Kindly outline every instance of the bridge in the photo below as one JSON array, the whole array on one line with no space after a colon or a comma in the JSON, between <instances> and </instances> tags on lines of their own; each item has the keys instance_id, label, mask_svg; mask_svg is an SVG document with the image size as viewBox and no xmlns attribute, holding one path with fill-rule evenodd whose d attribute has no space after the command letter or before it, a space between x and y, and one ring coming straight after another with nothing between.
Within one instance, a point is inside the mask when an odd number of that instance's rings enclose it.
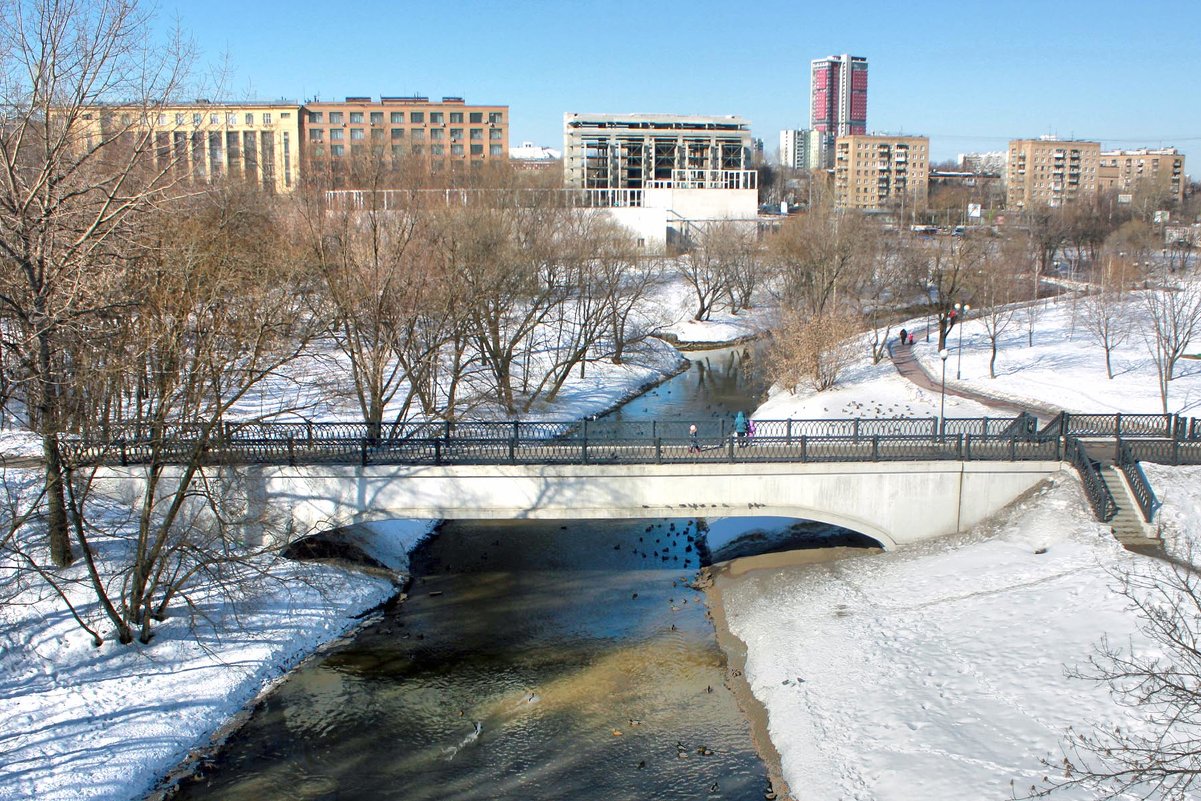
<instances>
[{"instance_id":1,"label":"bridge","mask_svg":"<svg viewBox=\"0 0 1201 801\"><path fill-rule=\"evenodd\" d=\"M872 418L756 421L754 436L739 436L725 420L698 421L694 438L687 422L424 422L375 427L348 423L234 423L211 429L174 428L153 433L131 430L68 445L68 461L77 468L91 467L110 492L139 493L148 465L161 465L169 476L191 461L202 465L241 501L248 533L257 541L273 528L306 531L386 518L521 519L771 516L799 517L843 526L875 538L887 548L966 530L1066 468L1079 470L1085 492L1099 519L1110 521L1121 508L1135 505L1149 523L1157 503L1137 461L1201 462L1201 424L1171 415L1062 415L1044 425L1028 414L1010 418ZM1097 452L1108 453L1121 478L1107 478Z\"/></svg>"}]
</instances>

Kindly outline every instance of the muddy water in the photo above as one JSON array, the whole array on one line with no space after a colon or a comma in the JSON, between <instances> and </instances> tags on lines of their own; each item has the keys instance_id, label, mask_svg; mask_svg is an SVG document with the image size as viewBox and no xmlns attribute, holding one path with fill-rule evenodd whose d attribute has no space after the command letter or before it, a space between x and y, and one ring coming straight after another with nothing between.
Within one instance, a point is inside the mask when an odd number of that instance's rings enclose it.
<instances>
[{"instance_id":1,"label":"muddy water","mask_svg":"<svg viewBox=\"0 0 1201 801\"><path fill-rule=\"evenodd\" d=\"M685 586L698 567L694 525L687 521L449 523L415 558L410 598L346 647L301 670L271 695L223 751L216 769L182 787L178 797L190 799L618 799L764 799L767 772L753 749L748 725L723 682L725 663L700 593Z\"/></svg>"}]
</instances>

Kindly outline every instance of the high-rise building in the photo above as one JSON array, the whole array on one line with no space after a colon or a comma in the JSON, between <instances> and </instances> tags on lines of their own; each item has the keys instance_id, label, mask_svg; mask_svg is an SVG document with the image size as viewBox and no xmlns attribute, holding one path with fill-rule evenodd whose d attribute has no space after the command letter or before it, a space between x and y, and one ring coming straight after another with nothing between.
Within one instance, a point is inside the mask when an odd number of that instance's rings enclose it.
<instances>
[{"instance_id":1,"label":"high-rise building","mask_svg":"<svg viewBox=\"0 0 1201 801\"><path fill-rule=\"evenodd\" d=\"M911 208L921 205L927 197L929 182L929 141L927 137L874 135L850 135L837 138L835 147L834 188L835 205L840 208L882 209L892 205L907 205Z\"/></svg>"},{"instance_id":2,"label":"high-rise building","mask_svg":"<svg viewBox=\"0 0 1201 801\"><path fill-rule=\"evenodd\" d=\"M1094 196L1098 189L1098 170L1100 158L1100 143L1091 141L1059 140L1053 137L1044 137L1039 139L1012 140L1009 144L1007 171L1007 206L1012 209L1046 206L1057 207L1081 197Z\"/></svg>"},{"instance_id":3,"label":"high-rise building","mask_svg":"<svg viewBox=\"0 0 1201 801\"><path fill-rule=\"evenodd\" d=\"M868 62L866 58L843 54L811 61L811 129L819 133L820 163L827 168L833 166L833 145L837 137L867 133L867 115Z\"/></svg>"},{"instance_id":4,"label":"high-rise building","mask_svg":"<svg viewBox=\"0 0 1201 801\"><path fill-rule=\"evenodd\" d=\"M1183 201L1185 185L1184 166L1184 155L1174 148L1164 148L1154 149L1142 148L1133 150L1113 150L1101 152L1098 173L1098 190L1105 191L1132 192L1141 185L1156 190L1178 202Z\"/></svg>"},{"instance_id":5,"label":"high-rise building","mask_svg":"<svg viewBox=\"0 0 1201 801\"><path fill-rule=\"evenodd\" d=\"M781 166L798 169L815 169L820 166L818 161L819 151L818 140L820 133L806 129L786 130L780 132L779 157Z\"/></svg>"}]
</instances>

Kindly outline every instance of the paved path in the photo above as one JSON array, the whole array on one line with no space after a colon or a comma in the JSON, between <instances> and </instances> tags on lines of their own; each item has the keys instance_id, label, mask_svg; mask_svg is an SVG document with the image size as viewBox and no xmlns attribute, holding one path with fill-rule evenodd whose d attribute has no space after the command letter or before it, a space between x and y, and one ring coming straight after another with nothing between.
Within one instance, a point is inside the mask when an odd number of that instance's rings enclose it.
<instances>
[{"instance_id":1,"label":"paved path","mask_svg":"<svg viewBox=\"0 0 1201 801\"><path fill-rule=\"evenodd\" d=\"M1010 416L1015 416L1022 412L1030 412L1044 420L1050 420L1063 410L1048 405L1038 404L1020 404L1010 400L1001 399L955 385L946 384L946 394L971 400ZM916 385L936 393L941 391L941 383L928 374L913 354L914 345L901 345L895 340L889 346L892 362L900 375ZM920 335L916 331L913 332L915 339Z\"/></svg>"}]
</instances>

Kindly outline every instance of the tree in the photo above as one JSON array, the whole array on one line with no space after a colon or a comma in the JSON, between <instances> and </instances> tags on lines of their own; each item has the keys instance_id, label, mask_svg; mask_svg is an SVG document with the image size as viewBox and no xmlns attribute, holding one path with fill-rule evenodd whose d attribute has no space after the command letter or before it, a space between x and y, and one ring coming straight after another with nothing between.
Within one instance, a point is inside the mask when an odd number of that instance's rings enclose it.
<instances>
[{"instance_id":1,"label":"tree","mask_svg":"<svg viewBox=\"0 0 1201 801\"><path fill-rule=\"evenodd\" d=\"M1085 328L1104 350L1107 378L1113 379L1112 352L1128 338L1131 328L1127 292L1134 270L1131 262L1127 259L1110 255L1106 257L1102 267L1100 287L1083 298Z\"/></svg>"},{"instance_id":2,"label":"tree","mask_svg":"<svg viewBox=\"0 0 1201 801\"><path fill-rule=\"evenodd\" d=\"M1144 292L1141 297L1145 314L1144 326L1142 330L1143 339L1155 365L1161 397L1163 414L1169 414L1169 389L1177 364L1194 338L1201 332L1201 283L1193 282Z\"/></svg>"},{"instance_id":3,"label":"tree","mask_svg":"<svg viewBox=\"0 0 1201 801\"><path fill-rule=\"evenodd\" d=\"M1080 788L1092 791L1097 799L1139 798L1190 799L1201 785L1201 634L1196 623L1201 612L1201 576L1194 565L1186 561L1117 575L1119 592L1130 602L1140 621L1139 628L1145 646L1122 646L1103 638L1085 667L1069 669L1068 676L1106 687L1118 704L1128 709L1137 720L1125 725L1071 728L1062 741L1062 760L1043 760L1047 773L1040 785L1032 786L1025 798L1045 798L1063 789Z\"/></svg>"},{"instance_id":4,"label":"tree","mask_svg":"<svg viewBox=\"0 0 1201 801\"><path fill-rule=\"evenodd\" d=\"M771 368L773 381L794 392L799 385L806 384L820 392L835 386L843 370L853 362L860 346L855 337L857 329L852 316L844 310L829 309L819 315L810 315L794 309L784 311L780 322L773 332Z\"/></svg>"},{"instance_id":5,"label":"tree","mask_svg":"<svg viewBox=\"0 0 1201 801\"><path fill-rule=\"evenodd\" d=\"M1014 320L1017 312L1016 301L1019 295L1018 278L1002 253L990 248L985 252L979 272L974 281L973 299L977 318L980 320L990 344L989 378L996 379L995 366L997 358L999 341Z\"/></svg>"},{"instance_id":6,"label":"tree","mask_svg":"<svg viewBox=\"0 0 1201 801\"><path fill-rule=\"evenodd\" d=\"M805 309L815 315L824 313L828 307L837 306L840 292L846 298L850 287L859 281L861 272L872 262L870 225L860 214L835 210L826 202L813 207L807 213L787 219L772 238L770 247L776 266L782 302L786 306Z\"/></svg>"},{"instance_id":7,"label":"tree","mask_svg":"<svg viewBox=\"0 0 1201 801\"><path fill-rule=\"evenodd\" d=\"M971 297L973 281L976 277L989 246L988 240L978 234L963 237L945 238L937 241L927 262L924 274L919 273L922 291L927 295L930 307L936 316L938 327L938 350L945 349L948 336L958 317L954 304Z\"/></svg>"},{"instance_id":8,"label":"tree","mask_svg":"<svg viewBox=\"0 0 1201 801\"><path fill-rule=\"evenodd\" d=\"M124 270L139 222L174 190L169 164L152 167L153 132L145 123L180 86L183 66L190 59L187 45L179 40L159 49L148 43L148 19L137 0L8 0L0 17L0 246L0 308L13 333L7 344L23 369L18 381L29 424L42 436L50 547L54 563L61 566L72 562L59 439L64 428L63 391L71 375L64 354L68 341L87 338L81 328L129 300L106 293L121 282L105 279Z\"/></svg>"},{"instance_id":9,"label":"tree","mask_svg":"<svg viewBox=\"0 0 1201 801\"><path fill-rule=\"evenodd\" d=\"M692 289L696 299L696 310L693 316L695 320L708 320L718 301L730 291L730 273L728 269L727 254L722 241L726 226L719 224L712 224L698 235L676 262L677 273Z\"/></svg>"}]
</instances>

